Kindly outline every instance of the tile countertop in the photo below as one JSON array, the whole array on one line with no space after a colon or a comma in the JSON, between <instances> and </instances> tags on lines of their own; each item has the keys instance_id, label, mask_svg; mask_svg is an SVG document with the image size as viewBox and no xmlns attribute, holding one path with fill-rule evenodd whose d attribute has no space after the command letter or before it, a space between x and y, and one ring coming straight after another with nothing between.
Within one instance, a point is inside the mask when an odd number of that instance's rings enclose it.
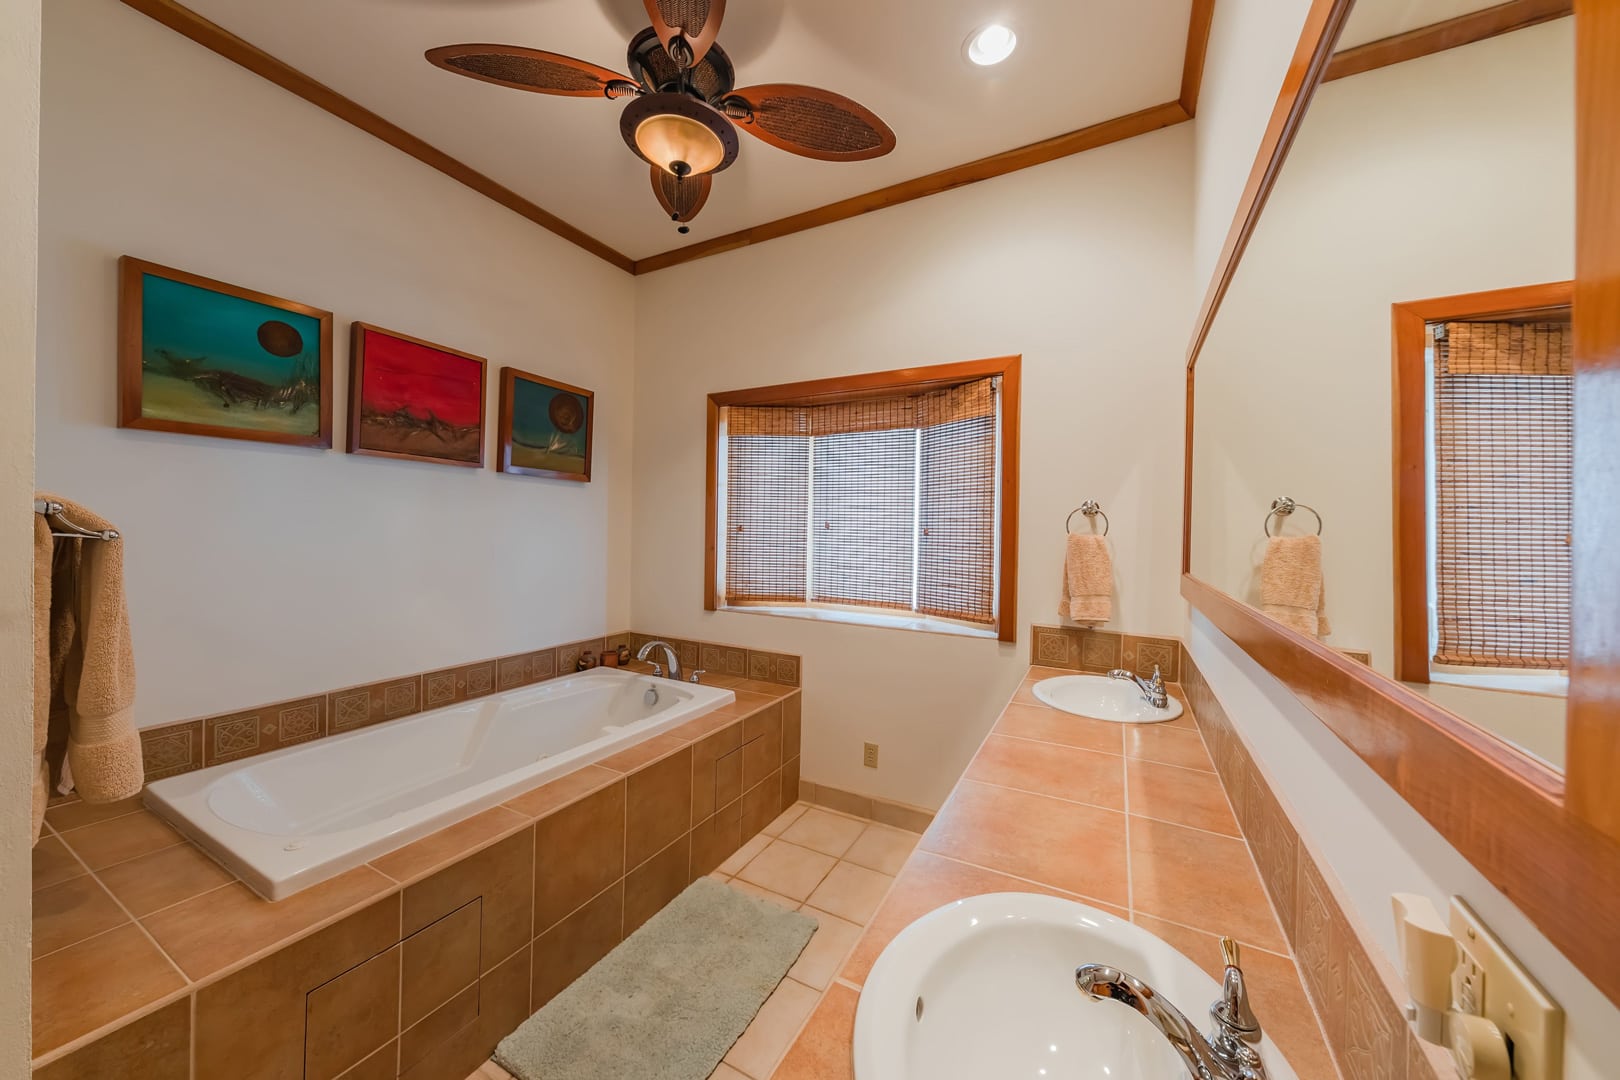
<instances>
[{"instance_id":1,"label":"tile countertop","mask_svg":"<svg viewBox=\"0 0 1620 1080\"><path fill-rule=\"evenodd\" d=\"M280 901L268 903L142 805L140 796L114 804L63 803L47 809L45 829L33 852L33 1049L36 1068L134 1019L165 1006L525 828L564 805L800 692L799 688L718 675L702 681L734 690L737 701L564 775Z\"/></svg>"},{"instance_id":2,"label":"tile countertop","mask_svg":"<svg viewBox=\"0 0 1620 1080\"><path fill-rule=\"evenodd\" d=\"M1162 938L1220 979L1219 935L1239 940L1253 1005L1263 1027L1303 1080L1338 1076L1295 964L1190 709L1175 721L1148 726L1119 725L1066 714L1042 704L1031 691L1037 681L1074 672L1033 666L976 754L778 1068L772 1080L852 1080L851 1047L855 1011L862 985L885 946L912 921L955 899L1001 891L1037 892L1068 897L1125 917ZM1190 1015L1201 1014L1206 1002L1179 1003Z\"/></svg>"}]
</instances>

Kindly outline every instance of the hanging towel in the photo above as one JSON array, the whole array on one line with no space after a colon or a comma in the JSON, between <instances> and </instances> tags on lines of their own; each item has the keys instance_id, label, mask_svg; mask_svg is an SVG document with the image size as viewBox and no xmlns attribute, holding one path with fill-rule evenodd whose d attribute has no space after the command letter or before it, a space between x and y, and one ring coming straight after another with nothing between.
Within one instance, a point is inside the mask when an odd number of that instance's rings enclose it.
<instances>
[{"instance_id":1,"label":"hanging towel","mask_svg":"<svg viewBox=\"0 0 1620 1080\"><path fill-rule=\"evenodd\" d=\"M1059 609L1060 617L1090 625L1105 623L1111 618L1113 583L1111 556L1105 539L1102 535L1070 533L1067 538L1061 602Z\"/></svg>"},{"instance_id":2,"label":"hanging towel","mask_svg":"<svg viewBox=\"0 0 1620 1080\"><path fill-rule=\"evenodd\" d=\"M57 749L64 758L61 767L86 803L112 802L138 794L143 784L142 750L132 715L135 686L134 663L123 586L122 541L82 540L51 537L48 518L36 514L34 579L35 711L35 748L38 759L34 785L35 834L37 838ZM40 494L63 505L65 517L84 528L98 531L113 527L83 507L59 497Z\"/></svg>"},{"instance_id":3,"label":"hanging towel","mask_svg":"<svg viewBox=\"0 0 1620 1080\"><path fill-rule=\"evenodd\" d=\"M1322 572L1320 537L1315 535L1271 537L1268 541L1261 568L1261 608L1267 616L1305 635L1319 639L1328 635L1331 629L1325 611L1325 589Z\"/></svg>"}]
</instances>

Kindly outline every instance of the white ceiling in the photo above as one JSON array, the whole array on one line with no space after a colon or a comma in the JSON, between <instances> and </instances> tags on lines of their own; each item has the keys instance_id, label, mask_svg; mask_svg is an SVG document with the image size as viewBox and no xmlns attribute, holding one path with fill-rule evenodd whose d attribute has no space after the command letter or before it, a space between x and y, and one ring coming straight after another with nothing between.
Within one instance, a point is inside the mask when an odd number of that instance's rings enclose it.
<instances>
[{"instance_id":1,"label":"white ceiling","mask_svg":"<svg viewBox=\"0 0 1620 1080\"><path fill-rule=\"evenodd\" d=\"M687 237L679 237L652 197L647 167L624 146L617 125L622 103L523 93L456 76L430 66L421 56L431 46L467 42L516 44L569 54L624 73L627 41L649 22L639 0L186 0L200 14L417 135L634 259L722 235L1169 101L1178 95L1192 0L730 0L719 40L736 66L738 85L799 81L846 94L876 111L897 132L898 149L887 157L860 163L827 163L790 155L744 134L737 163L716 176L712 195ZM1020 43L1012 58L995 69L974 68L962 55L963 41L977 27L996 20L1014 26Z\"/></svg>"},{"instance_id":2,"label":"white ceiling","mask_svg":"<svg viewBox=\"0 0 1620 1080\"><path fill-rule=\"evenodd\" d=\"M1336 47L1342 50L1403 33L1498 5L1504 0L1357 0Z\"/></svg>"}]
</instances>

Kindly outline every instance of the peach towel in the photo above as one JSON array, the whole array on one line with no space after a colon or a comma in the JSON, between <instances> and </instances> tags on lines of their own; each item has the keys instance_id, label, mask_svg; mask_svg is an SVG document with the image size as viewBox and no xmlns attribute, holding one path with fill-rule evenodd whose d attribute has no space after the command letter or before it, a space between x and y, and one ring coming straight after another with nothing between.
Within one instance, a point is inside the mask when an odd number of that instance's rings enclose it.
<instances>
[{"instance_id":1,"label":"peach towel","mask_svg":"<svg viewBox=\"0 0 1620 1080\"><path fill-rule=\"evenodd\" d=\"M1272 537L1268 541L1261 568L1261 608L1267 616L1305 635L1319 639L1332 632L1325 611L1325 586L1323 581L1321 539L1317 535Z\"/></svg>"},{"instance_id":2,"label":"peach towel","mask_svg":"<svg viewBox=\"0 0 1620 1080\"><path fill-rule=\"evenodd\" d=\"M138 794L143 784L142 749L132 714L135 686L134 662L123 586L122 541L81 540L52 537L48 518L36 514L34 551L35 747L37 762L33 794L35 835L37 840L50 785L52 764L65 744L65 759L61 767L86 803L112 802ZM66 518L85 528L99 531L113 527L88 510L67 500L41 493L39 497L62 503Z\"/></svg>"},{"instance_id":3,"label":"peach towel","mask_svg":"<svg viewBox=\"0 0 1620 1080\"><path fill-rule=\"evenodd\" d=\"M1067 538L1062 593L1059 610L1060 617L1091 625L1106 623L1111 617L1113 585L1111 555L1104 536L1099 535L1070 533Z\"/></svg>"}]
</instances>

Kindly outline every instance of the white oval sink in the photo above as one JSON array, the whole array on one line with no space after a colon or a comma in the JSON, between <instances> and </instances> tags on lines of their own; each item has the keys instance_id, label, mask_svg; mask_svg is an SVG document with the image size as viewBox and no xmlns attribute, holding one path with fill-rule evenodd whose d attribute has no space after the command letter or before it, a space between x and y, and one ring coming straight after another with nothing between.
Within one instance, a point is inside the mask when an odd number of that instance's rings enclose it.
<instances>
[{"instance_id":1,"label":"white oval sink","mask_svg":"<svg viewBox=\"0 0 1620 1080\"><path fill-rule=\"evenodd\" d=\"M1218 983L1164 941L1127 921L1082 904L1043 895L1001 892L947 904L910 925L881 953L860 996L854 1027L853 1054L856 1080L1166 1080L1190 1076L1170 1042L1144 1018L1120 1002L1090 999L1075 986L1075 968L1086 963L1105 963L1142 979L1204 1031L1208 1007L1221 995ZM1294 1080L1294 1074L1267 1039L1258 1048L1273 1080Z\"/></svg>"},{"instance_id":2,"label":"white oval sink","mask_svg":"<svg viewBox=\"0 0 1620 1080\"><path fill-rule=\"evenodd\" d=\"M1038 699L1062 711L1081 716L1113 722L1138 724L1163 722L1175 719L1183 713L1183 705L1175 698L1170 696L1166 709L1155 708L1144 699L1141 689L1132 682L1093 675L1077 675L1049 678L1034 685L1033 692Z\"/></svg>"}]
</instances>

